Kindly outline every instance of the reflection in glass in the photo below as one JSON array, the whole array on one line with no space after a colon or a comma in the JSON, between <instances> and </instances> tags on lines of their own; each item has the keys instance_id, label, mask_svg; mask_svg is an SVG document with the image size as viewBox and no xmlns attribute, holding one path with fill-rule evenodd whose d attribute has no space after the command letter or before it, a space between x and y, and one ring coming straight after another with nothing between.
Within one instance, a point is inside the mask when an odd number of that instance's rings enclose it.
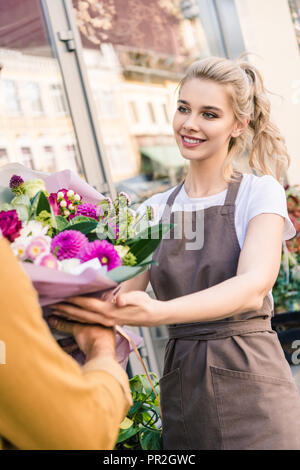
<instances>
[{"instance_id":1,"label":"reflection in glass","mask_svg":"<svg viewBox=\"0 0 300 470\"><path fill-rule=\"evenodd\" d=\"M2 88L4 97L5 105L6 110L9 115L13 115L20 114L21 110L21 108L18 91L17 86L14 80L7 80L7 79L2 81Z\"/></svg>"},{"instance_id":2,"label":"reflection in glass","mask_svg":"<svg viewBox=\"0 0 300 470\"><path fill-rule=\"evenodd\" d=\"M81 171L77 164L76 148L76 141L64 91L61 74L57 62L50 45L39 0L13 0L1 3L0 12L0 63L3 67L0 77L0 165L11 162L18 162L40 171L53 171L71 168L75 171ZM65 146L72 145L72 152Z\"/></svg>"},{"instance_id":3,"label":"reflection in glass","mask_svg":"<svg viewBox=\"0 0 300 470\"><path fill-rule=\"evenodd\" d=\"M27 97L30 104L30 110L35 113L41 113L43 112L43 108L41 100L41 96L40 91L39 84L35 82L27 82L26 87Z\"/></svg>"}]
</instances>

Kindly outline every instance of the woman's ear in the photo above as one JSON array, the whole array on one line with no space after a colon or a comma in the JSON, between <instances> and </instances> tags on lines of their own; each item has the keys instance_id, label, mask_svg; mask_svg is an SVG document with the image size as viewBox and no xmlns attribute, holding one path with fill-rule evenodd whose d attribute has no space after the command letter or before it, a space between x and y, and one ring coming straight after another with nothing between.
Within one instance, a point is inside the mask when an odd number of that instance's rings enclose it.
<instances>
[{"instance_id":1,"label":"woman's ear","mask_svg":"<svg viewBox=\"0 0 300 470\"><path fill-rule=\"evenodd\" d=\"M230 136L235 138L240 136L246 129L247 128L250 121L249 117L242 122L240 121L236 121L232 132Z\"/></svg>"}]
</instances>

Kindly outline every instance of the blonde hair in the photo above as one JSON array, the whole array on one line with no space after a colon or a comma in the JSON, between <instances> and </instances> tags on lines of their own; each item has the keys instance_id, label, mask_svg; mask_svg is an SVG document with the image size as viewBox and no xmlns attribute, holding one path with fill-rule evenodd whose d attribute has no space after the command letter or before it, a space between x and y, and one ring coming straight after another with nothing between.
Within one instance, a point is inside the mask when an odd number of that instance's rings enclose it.
<instances>
[{"instance_id":1,"label":"blonde hair","mask_svg":"<svg viewBox=\"0 0 300 470\"><path fill-rule=\"evenodd\" d=\"M224 162L224 177L226 181L235 180L234 174L233 160L247 150L249 157L249 167L260 175L270 174L280 181L289 165L290 161L286 146L285 141L278 128L270 119L271 104L264 86L262 75L256 67L241 59L245 53L235 62L226 58L210 57L192 63L188 68L185 75L180 81L178 85L180 92L184 84L189 80L195 78L210 80L229 86L234 115L237 120L242 122L245 118L250 119L249 124L244 132L236 138L231 137L228 149L228 154Z\"/></svg>"}]
</instances>

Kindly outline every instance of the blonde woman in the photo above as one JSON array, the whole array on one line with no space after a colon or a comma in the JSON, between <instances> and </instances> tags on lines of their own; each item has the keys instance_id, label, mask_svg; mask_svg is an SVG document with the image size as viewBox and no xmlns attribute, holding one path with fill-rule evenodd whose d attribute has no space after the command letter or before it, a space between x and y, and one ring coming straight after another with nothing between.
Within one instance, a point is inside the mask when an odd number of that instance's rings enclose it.
<instances>
[{"instance_id":1,"label":"blonde woman","mask_svg":"<svg viewBox=\"0 0 300 470\"><path fill-rule=\"evenodd\" d=\"M73 305L59 305L55 307L55 314L110 325L168 325L170 339L166 347L164 373L160 381L163 418L163 444L165 449L300 449L300 400L288 365L276 334L271 328L270 319L273 314L272 287L276 280L280 265L282 241L295 236L295 230L288 216L284 190L279 181L289 162L284 140L270 118L270 105L259 70L245 61L235 62L223 58L212 57L193 63L180 83L178 105L173 122L175 139L183 157L191 163L184 181L176 187L152 197L145 203L159 208L158 219L179 221L184 213L182 236L163 239L153 258L158 262L150 271L124 284L115 304L84 298L72 298ZM233 160L240 158L245 149L248 153L249 164L256 174L241 174L234 169ZM152 299L144 292L149 280L158 299ZM194 233L194 238L188 239L188 233Z\"/></svg>"}]
</instances>

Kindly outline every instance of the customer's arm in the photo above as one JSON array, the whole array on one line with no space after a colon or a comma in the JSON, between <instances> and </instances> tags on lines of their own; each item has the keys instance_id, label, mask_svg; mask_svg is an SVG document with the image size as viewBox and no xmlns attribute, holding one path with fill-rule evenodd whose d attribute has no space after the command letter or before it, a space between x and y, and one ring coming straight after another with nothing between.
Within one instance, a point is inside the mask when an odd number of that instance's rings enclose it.
<instances>
[{"instance_id":1,"label":"customer's arm","mask_svg":"<svg viewBox=\"0 0 300 470\"><path fill-rule=\"evenodd\" d=\"M111 355L95 348L90 354L88 363L82 368L69 356L63 352L52 337L48 327L42 318L36 294L29 280L14 256L6 240L1 237L0 242L0 340L6 343L6 364L0 364L0 434L19 449L110 449L114 447L120 423L125 416L132 402L126 373Z\"/></svg>"}]
</instances>

